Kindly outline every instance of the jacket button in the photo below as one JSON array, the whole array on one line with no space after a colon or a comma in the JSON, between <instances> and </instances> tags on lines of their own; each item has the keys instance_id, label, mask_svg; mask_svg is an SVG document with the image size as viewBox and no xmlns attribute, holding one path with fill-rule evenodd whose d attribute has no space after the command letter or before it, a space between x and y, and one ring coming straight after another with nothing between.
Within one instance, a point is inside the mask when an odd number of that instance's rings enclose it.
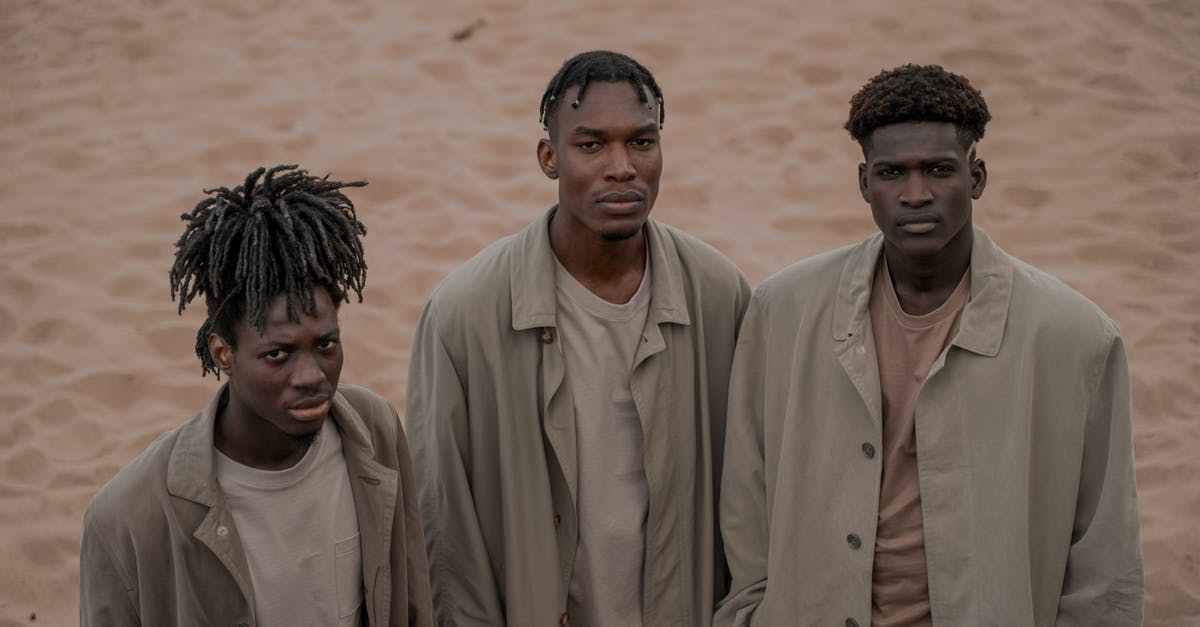
<instances>
[{"instance_id":1,"label":"jacket button","mask_svg":"<svg viewBox=\"0 0 1200 627\"><path fill-rule=\"evenodd\" d=\"M567 626L569 623L569 614L565 611L560 618L559 624L562 626Z\"/></svg>"},{"instance_id":2,"label":"jacket button","mask_svg":"<svg viewBox=\"0 0 1200 627\"><path fill-rule=\"evenodd\" d=\"M541 343L546 344L550 344L554 342L554 330L551 328L544 328L541 333L539 338Z\"/></svg>"},{"instance_id":3,"label":"jacket button","mask_svg":"<svg viewBox=\"0 0 1200 627\"><path fill-rule=\"evenodd\" d=\"M848 544L851 548L856 550L860 548L862 544L861 539L855 534L849 534L846 539Z\"/></svg>"},{"instance_id":4,"label":"jacket button","mask_svg":"<svg viewBox=\"0 0 1200 627\"><path fill-rule=\"evenodd\" d=\"M851 618L846 618L845 623L846 627L859 627L859 625L855 619Z\"/></svg>"},{"instance_id":5,"label":"jacket button","mask_svg":"<svg viewBox=\"0 0 1200 627\"><path fill-rule=\"evenodd\" d=\"M559 515L554 515L553 518L553 524L555 529L559 529L561 522L561 516Z\"/></svg>"},{"instance_id":6,"label":"jacket button","mask_svg":"<svg viewBox=\"0 0 1200 627\"><path fill-rule=\"evenodd\" d=\"M216 528L216 535L223 538L228 535L228 529L225 525L221 525Z\"/></svg>"},{"instance_id":7,"label":"jacket button","mask_svg":"<svg viewBox=\"0 0 1200 627\"><path fill-rule=\"evenodd\" d=\"M872 459L875 455L875 449L873 445L867 441L862 444L862 450L864 454L868 459Z\"/></svg>"}]
</instances>

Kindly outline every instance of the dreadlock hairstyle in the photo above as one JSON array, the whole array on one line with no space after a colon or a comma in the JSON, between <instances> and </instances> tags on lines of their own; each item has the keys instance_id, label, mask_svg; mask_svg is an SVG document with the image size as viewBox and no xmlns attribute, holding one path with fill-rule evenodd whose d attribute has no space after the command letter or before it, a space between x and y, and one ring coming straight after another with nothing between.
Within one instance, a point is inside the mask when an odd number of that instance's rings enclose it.
<instances>
[{"instance_id":1,"label":"dreadlock hairstyle","mask_svg":"<svg viewBox=\"0 0 1200 627\"><path fill-rule=\"evenodd\" d=\"M948 72L938 65L919 65L907 64L891 70L881 72L867 82L864 86L850 101L850 115L845 127L864 150L869 149L872 134L877 128L896 123L917 121L950 122L956 126L959 143L967 150L984 135L985 126L991 117L982 95L965 77Z\"/></svg>"},{"instance_id":2,"label":"dreadlock hairstyle","mask_svg":"<svg viewBox=\"0 0 1200 627\"><path fill-rule=\"evenodd\" d=\"M665 108L662 93L653 76L647 69L635 60L623 54L609 51L597 50L578 54L565 62L549 83L539 105L539 121L548 131L550 122L569 87L579 86L571 106L578 109L590 82L630 82L635 88L641 101L650 109L655 105L648 100L647 91L655 98L659 107L659 128L663 126L665 119Z\"/></svg>"},{"instance_id":3,"label":"dreadlock hairstyle","mask_svg":"<svg viewBox=\"0 0 1200 627\"><path fill-rule=\"evenodd\" d=\"M207 339L213 331L234 346L236 324L244 319L264 332L268 307L277 294L286 294L288 319L298 320L298 311L315 316L314 287L327 288L335 305L348 298L348 290L354 290L360 303L367 270L360 238L367 232L358 220L352 203L339 189L367 185L364 181L345 183L312 176L296 165L282 165L269 169L259 167L232 190L225 187L203 190L208 196L180 218L186 225L176 245L175 260L169 275L172 299L178 298L180 314L197 295L204 295L208 315L197 334L195 349L204 373L220 374L208 350Z\"/></svg>"}]
</instances>

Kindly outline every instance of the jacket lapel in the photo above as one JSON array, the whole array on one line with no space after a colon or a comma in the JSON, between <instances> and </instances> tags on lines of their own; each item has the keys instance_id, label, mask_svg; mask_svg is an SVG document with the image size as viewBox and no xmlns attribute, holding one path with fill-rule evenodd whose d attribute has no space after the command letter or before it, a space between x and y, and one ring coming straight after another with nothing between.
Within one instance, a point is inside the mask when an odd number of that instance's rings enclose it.
<instances>
[{"instance_id":1,"label":"jacket lapel","mask_svg":"<svg viewBox=\"0 0 1200 627\"><path fill-rule=\"evenodd\" d=\"M375 452L364 420L342 394L338 393L334 398L332 417L340 432L360 532L362 568L369 625L389 625L391 582L390 562L393 521L398 493L398 472L375 461Z\"/></svg>"},{"instance_id":2,"label":"jacket lapel","mask_svg":"<svg viewBox=\"0 0 1200 627\"><path fill-rule=\"evenodd\" d=\"M952 344L987 357L995 357L1000 349L1009 311L1013 285L1013 267L1011 259L980 229L975 228L971 260L971 297L961 316L959 330Z\"/></svg>"},{"instance_id":3,"label":"jacket lapel","mask_svg":"<svg viewBox=\"0 0 1200 627\"><path fill-rule=\"evenodd\" d=\"M167 489L172 496L210 508L193 532L193 536L210 550L224 566L236 583L248 607L253 609L255 601L247 563L231 514L216 484L213 458L214 452L213 437L216 415L227 392L227 383L221 387L208 407L182 427L168 462ZM176 503L176 514L180 520L194 519L193 507Z\"/></svg>"},{"instance_id":4,"label":"jacket lapel","mask_svg":"<svg viewBox=\"0 0 1200 627\"><path fill-rule=\"evenodd\" d=\"M877 362L868 306L873 275L882 249L882 234L876 234L854 248L843 269L834 306L833 325L834 354L861 397L876 428L882 431L882 404Z\"/></svg>"}]
</instances>

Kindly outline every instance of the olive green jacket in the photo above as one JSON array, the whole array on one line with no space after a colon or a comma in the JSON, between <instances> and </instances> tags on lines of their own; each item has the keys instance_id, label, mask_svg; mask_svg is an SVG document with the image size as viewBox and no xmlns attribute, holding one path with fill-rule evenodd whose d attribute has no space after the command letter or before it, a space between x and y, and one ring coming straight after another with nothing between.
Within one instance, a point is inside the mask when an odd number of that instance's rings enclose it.
<instances>
[{"instance_id":1,"label":"olive green jacket","mask_svg":"<svg viewBox=\"0 0 1200 627\"><path fill-rule=\"evenodd\" d=\"M254 626L254 592L236 526L215 479L213 434L216 414L226 389L223 385L210 405L189 421L161 436L103 487L90 504L84 516L80 580L80 624L84 627L133 626ZM364 388L342 384L333 399L331 414L340 433L359 525L366 610L370 626L431 626L433 621L424 543L407 447L397 414L385 399Z\"/></svg>"},{"instance_id":2,"label":"olive green jacket","mask_svg":"<svg viewBox=\"0 0 1200 627\"><path fill-rule=\"evenodd\" d=\"M429 552L435 608L440 625L479 625L544 626L570 622L565 609L578 537L575 415L556 329L554 262L547 229L553 209L529 227L488 247L452 274L435 291L421 317L415 336L407 393L406 423L411 441ZM715 602L729 589L716 526L716 499L723 444L728 380L736 331L751 291L736 266L711 247L671 227L650 220L645 227L652 270L649 313L632 374L632 394L643 426L648 502L643 590L643 620L647 627L708 626Z\"/></svg>"},{"instance_id":3,"label":"olive green jacket","mask_svg":"<svg viewBox=\"0 0 1200 627\"><path fill-rule=\"evenodd\" d=\"M1055 279L1007 255L976 228L970 270L971 297L952 342L932 366L917 400L915 426L931 610L934 626L1068 626L1139 625L1142 617L1143 580L1132 447L1129 384L1124 348L1116 327L1096 306ZM870 625L872 571L881 469L881 406L877 362L868 308L873 274L882 248L881 234L863 242L795 264L765 282L755 293L743 325L734 364L720 521L734 583L714 622L719 626Z\"/></svg>"}]
</instances>

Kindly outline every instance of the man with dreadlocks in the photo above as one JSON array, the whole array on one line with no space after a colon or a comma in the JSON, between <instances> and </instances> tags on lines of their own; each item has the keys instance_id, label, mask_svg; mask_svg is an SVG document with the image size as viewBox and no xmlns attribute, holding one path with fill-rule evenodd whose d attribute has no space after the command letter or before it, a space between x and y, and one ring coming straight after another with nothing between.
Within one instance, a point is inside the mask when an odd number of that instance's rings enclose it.
<instances>
[{"instance_id":1,"label":"man with dreadlocks","mask_svg":"<svg viewBox=\"0 0 1200 627\"><path fill-rule=\"evenodd\" d=\"M204 296L208 315L197 335L196 350L203 372L227 376L210 405L189 421L159 438L95 495L84 517L80 582L80 625L400 626L433 624L424 542L407 444L396 412L386 400L361 387L338 384L343 358L339 335L337 308L352 290L361 300L366 268L360 238L366 232L341 188L365 185L314 177L292 165L253 171L240 186L206 191L207 197L182 218L186 226L178 242L169 284L181 312L196 296Z\"/></svg>"},{"instance_id":2,"label":"man with dreadlocks","mask_svg":"<svg viewBox=\"0 0 1200 627\"><path fill-rule=\"evenodd\" d=\"M664 102L653 75L626 55L596 50L569 59L549 83L539 111L548 135L537 144L537 157L545 176L558 182L558 204L524 230L489 247L452 274L436 289L423 313L415 336L406 413L426 526L435 608L442 625L708 626L715 602L728 587L715 523L715 500L722 453L727 384L736 330L749 297L749 287L736 267L712 247L648 217L656 197L662 164L660 141Z\"/></svg>"},{"instance_id":3,"label":"man with dreadlocks","mask_svg":"<svg viewBox=\"0 0 1200 627\"><path fill-rule=\"evenodd\" d=\"M1143 585L1131 436L1131 410L1125 350L1115 325L1098 307L1062 283L1008 255L972 224L972 204L984 191L988 172L976 149L990 115L981 93L964 78L934 65L907 65L876 75L852 98L847 128L864 153L858 168L859 187L880 232L862 242L800 262L764 282L756 291L741 330L731 385L720 520L734 585L717 614L718 625L1028 626L1141 625Z\"/></svg>"}]
</instances>

